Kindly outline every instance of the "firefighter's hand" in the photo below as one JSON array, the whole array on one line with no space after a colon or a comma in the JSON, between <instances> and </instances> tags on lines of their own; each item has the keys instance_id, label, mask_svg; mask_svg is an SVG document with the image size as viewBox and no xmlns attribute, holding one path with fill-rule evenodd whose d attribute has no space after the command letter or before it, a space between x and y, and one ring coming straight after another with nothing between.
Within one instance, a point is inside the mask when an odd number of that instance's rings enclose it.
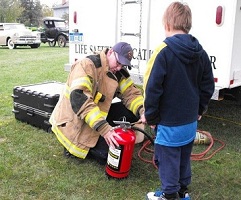
<instances>
[{"instance_id":1,"label":"firefighter's hand","mask_svg":"<svg viewBox=\"0 0 241 200\"><path fill-rule=\"evenodd\" d=\"M146 119L144 114L142 114L140 118L141 122L144 124L146 124ZM155 129L156 125L151 125L149 126L153 129Z\"/></svg>"},{"instance_id":2,"label":"firefighter's hand","mask_svg":"<svg viewBox=\"0 0 241 200\"><path fill-rule=\"evenodd\" d=\"M111 130L104 135L104 138L107 144L112 147L114 148L119 146L119 145L115 138L117 138L121 140L122 139L115 131L111 129Z\"/></svg>"},{"instance_id":3,"label":"firefighter's hand","mask_svg":"<svg viewBox=\"0 0 241 200\"><path fill-rule=\"evenodd\" d=\"M200 121L202 117L202 115L198 115L198 121Z\"/></svg>"},{"instance_id":4,"label":"firefighter's hand","mask_svg":"<svg viewBox=\"0 0 241 200\"><path fill-rule=\"evenodd\" d=\"M156 125L150 125L150 127L154 130L156 127Z\"/></svg>"},{"instance_id":5,"label":"firefighter's hand","mask_svg":"<svg viewBox=\"0 0 241 200\"><path fill-rule=\"evenodd\" d=\"M141 123L142 122L144 124L146 124L146 119L144 113L140 116Z\"/></svg>"}]
</instances>

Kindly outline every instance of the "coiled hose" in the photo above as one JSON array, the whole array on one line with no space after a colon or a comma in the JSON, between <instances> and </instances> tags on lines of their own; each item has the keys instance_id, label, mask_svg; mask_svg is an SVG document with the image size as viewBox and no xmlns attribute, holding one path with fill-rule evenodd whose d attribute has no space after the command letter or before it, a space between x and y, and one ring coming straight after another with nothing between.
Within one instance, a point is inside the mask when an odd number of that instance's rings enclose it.
<instances>
[{"instance_id":1,"label":"coiled hose","mask_svg":"<svg viewBox=\"0 0 241 200\"><path fill-rule=\"evenodd\" d=\"M206 131L196 130L200 133L206 136L210 141L210 143L204 151L198 154L194 153L191 154L191 160L199 161L203 160L207 160L211 158L219 151L225 147L225 143L224 142L213 137L212 137L210 133ZM142 146L138 152L138 157L144 162L153 164L154 167L157 168L154 161L154 155L153 157L154 151L153 147L154 145L154 137L150 136L147 132L140 128L133 126L131 126L132 129L141 132L149 139L144 141ZM219 147L214 150L210 153L211 150L212 149L215 142L217 142L221 145ZM149 159L144 158L143 155L145 153L152 157L151 160ZM209 152L209 155L206 154L208 154Z\"/></svg>"}]
</instances>

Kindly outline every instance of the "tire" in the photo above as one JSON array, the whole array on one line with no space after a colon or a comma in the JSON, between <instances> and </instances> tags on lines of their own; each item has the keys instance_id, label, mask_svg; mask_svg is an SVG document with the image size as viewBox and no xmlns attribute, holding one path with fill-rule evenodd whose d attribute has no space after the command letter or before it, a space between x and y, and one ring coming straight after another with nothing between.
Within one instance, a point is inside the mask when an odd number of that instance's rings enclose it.
<instances>
[{"instance_id":1,"label":"tire","mask_svg":"<svg viewBox=\"0 0 241 200\"><path fill-rule=\"evenodd\" d=\"M8 40L7 44L9 49L15 49L16 47L16 46L13 42L11 38L9 39Z\"/></svg>"},{"instance_id":2,"label":"tire","mask_svg":"<svg viewBox=\"0 0 241 200\"><path fill-rule=\"evenodd\" d=\"M227 100L232 100L237 101L241 106L241 86L238 86L238 87L230 89L225 92L224 99Z\"/></svg>"},{"instance_id":3,"label":"tire","mask_svg":"<svg viewBox=\"0 0 241 200\"><path fill-rule=\"evenodd\" d=\"M54 40L49 42L48 43L50 47L55 47L56 45L56 41Z\"/></svg>"},{"instance_id":4,"label":"tire","mask_svg":"<svg viewBox=\"0 0 241 200\"><path fill-rule=\"evenodd\" d=\"M29 46L32 48L36 48L40 47L40 44L34 44Z\"/></svg>"},{"instance_id":5,"label":"tire","mask_svg":"<svg viewBox=\"0 0 241 200\"><path fill-rule=\"evenodd\" d=\"M235 93L235 97L236 99L239 103L241 106L241 86L240 86L236 88Z\"/></svg>"},{"instance_id":6,"label":"tire","mask_svg":"<svg viewBox=\"0 0 241 200\"><path fill-rule=\"evenodd\" d=\"M66 39L63 35L59 35L58 38L58 46L61 47L65 47L66 45L67 40Z\"/></svg>"}]
</instances>

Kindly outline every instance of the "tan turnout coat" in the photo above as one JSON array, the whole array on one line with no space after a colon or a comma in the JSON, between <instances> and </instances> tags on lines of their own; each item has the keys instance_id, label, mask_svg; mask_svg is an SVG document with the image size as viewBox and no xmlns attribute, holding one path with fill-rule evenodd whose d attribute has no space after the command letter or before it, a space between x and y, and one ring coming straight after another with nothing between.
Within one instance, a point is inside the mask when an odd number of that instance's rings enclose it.
<instances>
[{"instance_id":1,"label":"tan turnout coat","mask_svg":"<svg viewBox=\"0 0 241 200\"><path fill-rule=\"evenodd\" d=\"M52 130L55 134L62 145L72 154L81 158L85 158L89 149L95 146L100 135L104 136L112 127L105 121L113 99L116 95L120 98L126 107L130 110L137 116L143 111L143 97L141 91L135 87L132 80L128 77L122 76L117 81L117 77L113 73L108 70L109 68L106 56L107 50L103 50L100 55L101 66L95 66L94 62L89 58L85 58L73 64L63 91L55 108L50 118L50 122L52 125ZM84 90L83 91L87 98L76 114L73 110L70 101L70 92L76 89ZM100 95L104 95L105 97L104 101L100 102Z\"/></svg>"}]
</instances>

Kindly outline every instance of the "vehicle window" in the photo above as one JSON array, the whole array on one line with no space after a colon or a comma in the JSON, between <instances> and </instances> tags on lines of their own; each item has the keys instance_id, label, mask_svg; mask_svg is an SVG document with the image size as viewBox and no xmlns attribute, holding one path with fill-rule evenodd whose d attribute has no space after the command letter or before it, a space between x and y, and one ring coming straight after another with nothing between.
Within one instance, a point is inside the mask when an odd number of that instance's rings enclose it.
<instances>
[{"instance_id":1,"label":"vehicle window","mask_svg":"<svg viewBox=\"0 0 241 200\"><path fill-rule=\"evenodd\" d=\"M44 22L47 28L53 28L54 26L53 22L51 21L46 21Z\"/></svg>"},{"instance_id":2,"label":"vehicle window","mask_svg":"<svg viewBox=\"0 0 241 200\"><path fill-rule=\"evenodd\" d=\"M6 26L5 24L5 29L8 30L19 29L19 30L23 29L27 29L26 28L24 24L7 24Z\"/></svg>"},{"instance_id":3,"label":"vehicle window","mask_svg":"<svg viewBox=\"0 0 241 200\"><path fill-rule=\"evenodd\" d=\"M66 28L66 23L63 21L55 21L55 27L64 28Z\"/></svg>"},{"instance_id":4,"label":"vehicle window","mask_svg":"<svg viewBox=\"0 0 241 200\"><path fill-rule=\"evenodd\" d=\"M11 29L9 25L5 25L5 30L10 30Z\"/></svg>"},{"instance_id":5,"label":"vehicle window","mask_svg":"<svg viewBox=\"0 0 241 200\"><path fill-rule=\"evenodd\" d=\"M0 25L0 31L3 31L4 30L3 25Z\"/></svg>"}]
</instances>

